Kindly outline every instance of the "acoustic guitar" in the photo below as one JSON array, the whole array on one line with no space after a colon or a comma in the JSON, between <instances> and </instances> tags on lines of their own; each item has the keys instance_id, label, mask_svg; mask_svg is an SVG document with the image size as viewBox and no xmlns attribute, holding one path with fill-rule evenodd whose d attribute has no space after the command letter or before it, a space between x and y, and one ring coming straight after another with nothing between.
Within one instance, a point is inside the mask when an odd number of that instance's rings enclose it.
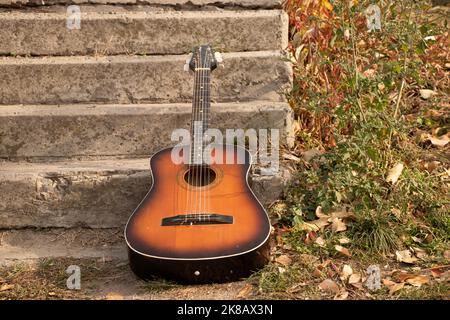
<instances>
[{"instance_id":1,"label":"acoustic guitar","mask_svg":"<svg viewBox=\"0 0 450 320\"><path fill-rule=\"evenodd\" d=\"M270 225L267 213L250 188L248 182L248 178L251 165L251 154L243 147L238 145L220 144L209 144L206 134L210 116L210 74L217 66L220 60L209 45L203 45L194 49L187 65L194 75L191 133L190 145L172 147L162 150L151 156L150 163L153 184L150 190L131 216L125 228L125 238L128 248L130 267L136 275L145 279L161 277L184 283L224 282L239 279L247 276L264 265L268 260ZM175 153L187 161L173 161ZM201 124L199 131L193 123Z\"/></svg>"}]
</instances>

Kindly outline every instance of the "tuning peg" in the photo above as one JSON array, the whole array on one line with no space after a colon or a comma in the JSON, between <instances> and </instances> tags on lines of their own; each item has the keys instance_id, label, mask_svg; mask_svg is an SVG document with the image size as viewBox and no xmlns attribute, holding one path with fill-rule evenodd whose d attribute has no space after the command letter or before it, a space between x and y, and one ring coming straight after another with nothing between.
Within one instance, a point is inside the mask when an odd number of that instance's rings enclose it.
<instances>
[{"instance_id":1,"label":"tuning peg","mask_svg":"<svg viewBox=\"0 0 450 320\"><path fill-rule=\"evenodd\" d=\"M218 63L222 63L223 61L223 60L222 56L220 52L216 52L214 53L215 59L217 62Z\"/></svg>"},{"instance_id":2,"label":"tuning peg","mask_svg":"<svg viewBox=\"0 0 450 320\"><path fill-rule=\"evenodd\" d=\"M184 68L182 69L186 72L189 72L190 68L188 63L186 63L185 65L184 63Z\"/></svg>"}]
</instances>

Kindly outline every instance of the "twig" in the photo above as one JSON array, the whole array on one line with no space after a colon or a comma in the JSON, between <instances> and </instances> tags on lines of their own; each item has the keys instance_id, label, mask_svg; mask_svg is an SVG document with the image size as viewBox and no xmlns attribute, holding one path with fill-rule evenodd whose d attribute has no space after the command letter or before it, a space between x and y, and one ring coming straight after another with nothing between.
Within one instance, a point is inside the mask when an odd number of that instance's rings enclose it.
<instances>
[{"instance_id":1,"label":"twig","mask_svg":"<svg viewBox=\"0 0 450 320\"><path fill-rule=\"evenodd\" d=\"M426 271L436 269L442 269L450 267L450 264L446 265L444 265L428 268L419 270L422 271Z\"/></svg>"},{"instance_id":2,"label":"twig","mask_svg":"<svg viewBox=\"0 0 450 320\"><path fill-rule=\"evenodd\" d=\"M398 95L395 109L394 114L394 119L397 118L398 111L399 109L399 105L401 100L402 94L404 88L405 82L405 75L404 75L402 80L400 89ZM405 58L404 69L406 66L406 56Z\"/></svg>"}]
</instances>

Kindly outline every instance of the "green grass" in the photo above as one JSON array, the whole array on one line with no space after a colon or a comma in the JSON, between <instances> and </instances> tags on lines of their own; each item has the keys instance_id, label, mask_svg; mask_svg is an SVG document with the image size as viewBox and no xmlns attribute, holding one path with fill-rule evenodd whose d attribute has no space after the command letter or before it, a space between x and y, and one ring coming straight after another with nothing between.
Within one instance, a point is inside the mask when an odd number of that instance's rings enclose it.
<instances>
[{"instance_id":1,"label":"green grass","mask_svg":"<svg viewBox=\"0 0 450 320\"><path fill-rule=\"evenodd\" d=\"M399 248L399 238L392 226L394 224L389 222L388 218L382 215L368 216L364 215L363 217L357 219L356 222L351 225L351 230L349 233L349 237L353 240L352 247L363 250L367 250L371 253L377 254L383 256L385 256L390 253Z\"/></svg>"}]
</instances>

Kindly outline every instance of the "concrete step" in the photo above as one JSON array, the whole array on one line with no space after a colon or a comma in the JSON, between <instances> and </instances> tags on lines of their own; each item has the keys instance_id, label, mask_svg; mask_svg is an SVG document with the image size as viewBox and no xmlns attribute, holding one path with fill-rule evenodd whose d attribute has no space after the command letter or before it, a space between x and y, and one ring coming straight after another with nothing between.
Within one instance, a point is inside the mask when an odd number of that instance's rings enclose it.
<instances>
[{"instance_id":1,"label":"concrete step","mask_svg":"<svg viewBox=\"0 0 450 320\"><path fill-rule=\"evenodd\" d=\"M73 227L80 226L96 228L106 228L123 227L131 213L144 197L151 185L151 176L149 168L149 158L143 159L124 159L69 161L45 163L7 162L0 163L0 229L35 227ZM280 195L289 177L289 171L282 167L279 172L271 176L253 174L252 189L263 203L267 204L277 199Z\"/></svg>"},{"instance_id":2,"label":"concrete step","mask_svg":"<svg viewBox=\"0 0 450 320\"><path fill-rule=\"evenodd\" d=\"M172 130L179 128L189 129L191 120L191 104L145 104L138 105L24 105L0 106L0 158L7 158L13 160L28 158L46 159L50 157L68 158L82 156L86 157L117 156L148 156L164 147L175 145L171 140ZM254 101L246 103L225 103L213 104L211 108L211 128L228 129L279 129L284 142L291 133L291 108L285 103Z\"/></svg>"},{"instance_id":3,"label":"concrete step","mask_svg":"<svg viewBox=\"0 0 450 320\"><path fill-rule=\"evenodd\" d=\"M0 104L51 104L103 102L101 103L190 102L192 98L193 75L182 70L187 55L168 55L166 56L124 56L90 57L85 56L24 58L4 57L0 59ZM292 77L292 71L288 62L284 61L279 51L259 51L224 54L224 66L213 73L211 96L216 102L261 100L284 101L282 92L289 88Z\"/></svg>"},{"instance_id":4,"label":"concrete step","mask_svg":"<svg viewBox=\"0 0 450 320\"><path fill-rule=\"evenodd\" d=\"M223 8L232 8L236 9L243 8L281 8L282 4L282 0L75 0L77 1L69 0L45 0L47 1L39 0L0 0L0 6L13 7L29 5L32 6L38 6L59 4L63 5L82 4L108 4L121 5L128 4L145 4L157 6L172 7L178 9L186 9L213 6Z\"/></svg>"},{"instance_id":5,"label":"concrete step","mask_svg":"<svg viewBox=\"0 0 450 320\"><path fill-rule=\"evenodd\" d=\"M147 7L131 8L100 6L81 6L81 18L80 29L70 29L66 28L67 12L66 7L57 7L45 13L41 12L17 10L0 13L0 55L79 55L92 54L111 55L124 54L157 55L189 53L196 44L209 43L217 50L228 52L276 50L286 49L287 45L288 24L286 15L282 10L234 11L170 11Z\"/></svg>"},{"instance_id":6,"label":"concrete step","mask_svg":"<svg viewBox=\"0 0 450 320\"><path fill-rule=\"evenodd\" d=\"M126 245L123 236L123 228L101 229L77 228L54 228L46 229L28 228L30 229L0 230L0 265L7 265L17 261L21 261L50 258L75 258L79 259L92 258L98 258L108 260L114 259L126 261L127 257Z\"/></svg>"}]
</instances>

